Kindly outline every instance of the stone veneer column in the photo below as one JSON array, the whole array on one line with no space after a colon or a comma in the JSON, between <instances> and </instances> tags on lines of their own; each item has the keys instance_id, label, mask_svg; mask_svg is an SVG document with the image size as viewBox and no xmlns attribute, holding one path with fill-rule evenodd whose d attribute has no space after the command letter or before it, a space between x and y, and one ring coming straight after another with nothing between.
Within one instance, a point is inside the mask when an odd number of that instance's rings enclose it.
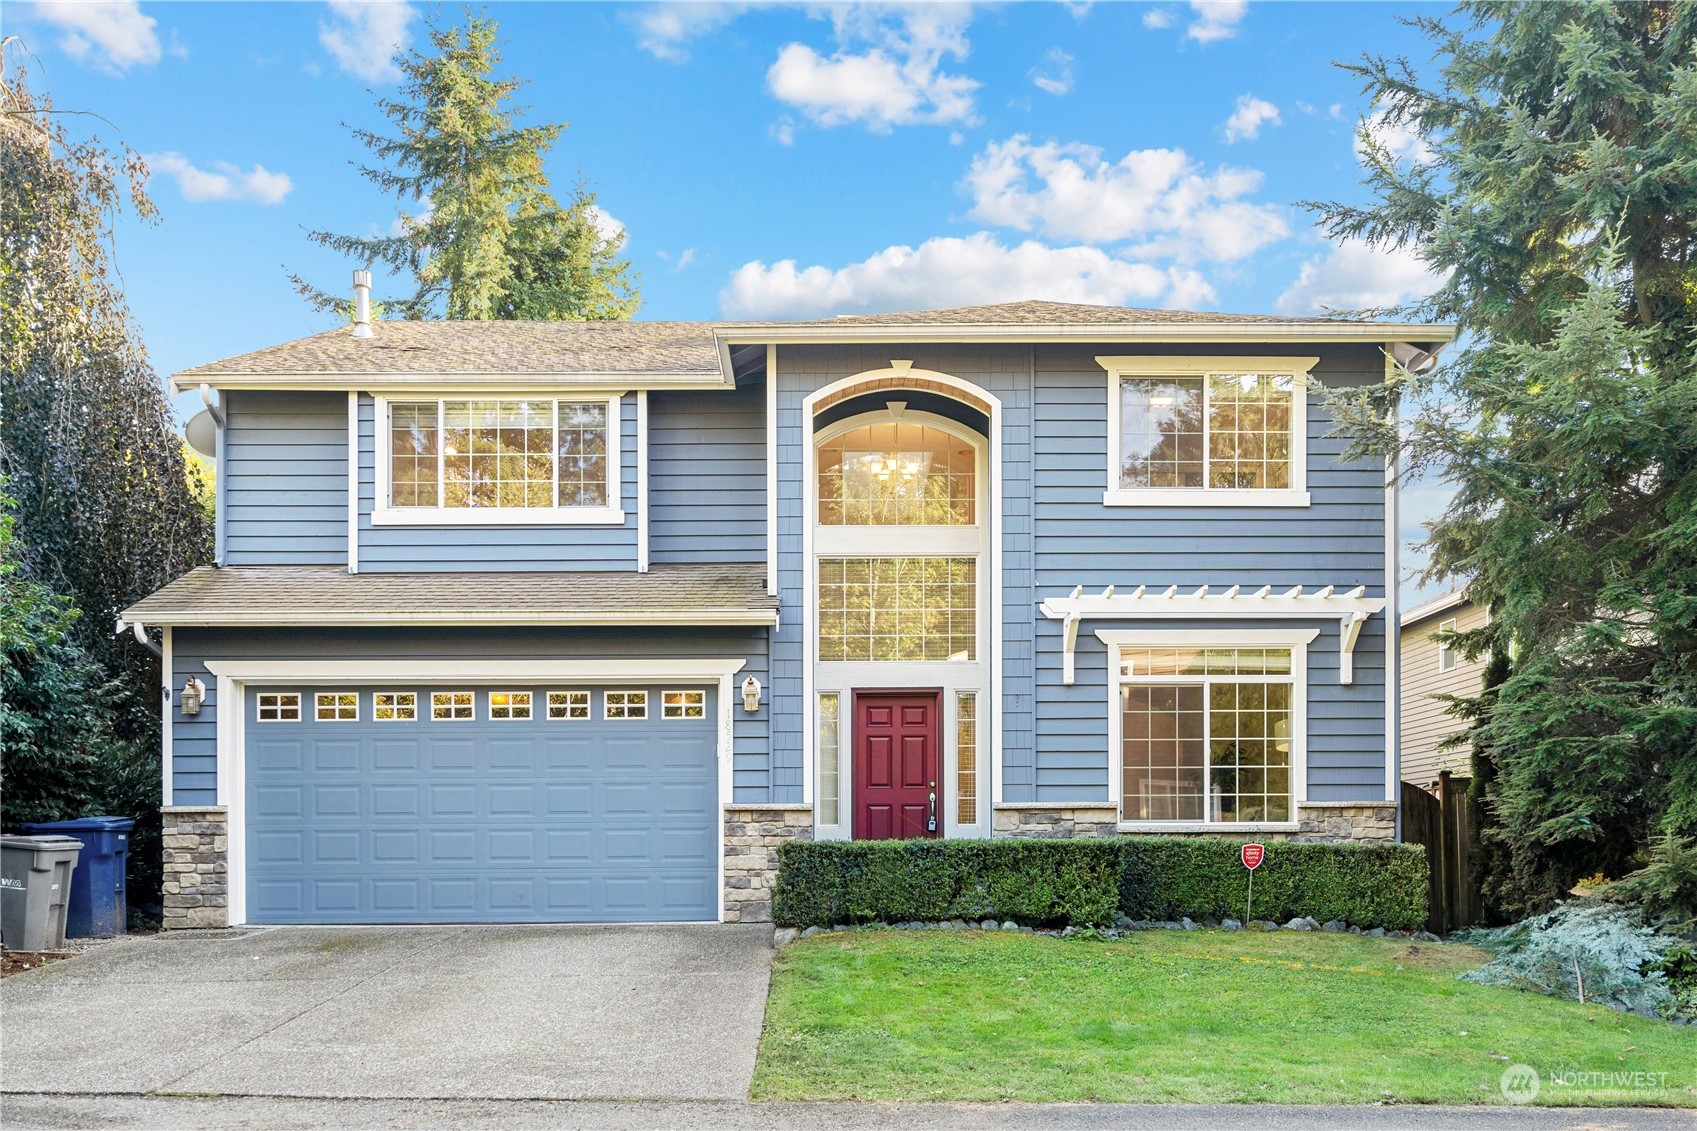
<instances>
[{"instance_id":1,"label":"stone veneer column","mask_svg":"<svg viewBox=\"0 0 1697 1131\"><path fill-rule=\"evenodd\" d=\"M1298 803L1298 832L1286 835L1288 840L1306 842L1339 842L1390 843L1395 841L1397 812L1395 802L1313 802Z\"/></svg>"},{"instance_id":2,"label":"stone veneer column","mask_svg":"<svg viewBox=\"0 0 1697 1131\"><path fill-rule=\"evenodd\" d=\"M778 867L778 847L791 840L812 840L814 822L812 806L804 804L731 804L724 807L724 922L770 922L772 918L772 898Z\"/></svg>"},{"instance_id":3,"label":"stone veneer column","mask_svg":"<svg viewBox=\"0 0 1697 1131\"><path fill-rule=\"evenodd\" d=\"M223 806L168 806L161 809L163 820L163 929L196 928L221 928L228 925L227 812Z\"/></svg>"}]
</instances>

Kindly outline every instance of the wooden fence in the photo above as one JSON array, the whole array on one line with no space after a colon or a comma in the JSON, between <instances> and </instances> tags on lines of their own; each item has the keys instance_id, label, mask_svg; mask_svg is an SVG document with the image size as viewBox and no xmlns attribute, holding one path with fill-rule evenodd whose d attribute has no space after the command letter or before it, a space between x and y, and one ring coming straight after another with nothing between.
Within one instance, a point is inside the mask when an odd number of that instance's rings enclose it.
<instances>
[{"instance_id":1,"label":"wooden fence","mask_svg":"<svg viewBox=\"0 0 1697 1131\"><path fill-rule=\"evenodd\" d=\"M1474 836L1474 815L1467 796L1470 779L1452 777L1448 771L1443 771L1434 793L1404 781L1401 787L1403 841L1426 846L1430 876L1427 930L1440 934L1478 923L1480 916L1480 898L1473 881L1471 855Z\"/></svg>"}]
</instances>

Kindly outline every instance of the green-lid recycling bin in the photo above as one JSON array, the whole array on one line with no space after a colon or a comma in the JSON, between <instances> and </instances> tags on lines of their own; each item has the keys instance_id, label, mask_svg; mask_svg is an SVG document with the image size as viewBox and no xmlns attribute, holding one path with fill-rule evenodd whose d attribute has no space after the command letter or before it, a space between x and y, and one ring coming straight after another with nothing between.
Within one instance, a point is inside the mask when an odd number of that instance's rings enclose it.
<instances>
[{"instance_id":1,"label":"green-lid recycling bin","mask_svg":"<svg viewBox=\"0 0 1697 1131\"><path fill-rule=\"evenodd\" d=\"M64 949L66 917L73 872L83 844L72 837L0 835L0 944L11 950L35 952Z\"/></svg>"},{"instance_id":2,"label":"green-lid recycling bin","mask_svg":"<svg viewBox=\"0 0 1697 1131\"><path fill-rule=\"evenodd\" d=\"M71 937L110 937L125 933L127 914L126 877L130 838L135 821L128 818L98 816L66 821L21 823L25 833L69 836L79 841L83 847L72 878L66 924L66 936Z\"/></svg>"}]
</instances>

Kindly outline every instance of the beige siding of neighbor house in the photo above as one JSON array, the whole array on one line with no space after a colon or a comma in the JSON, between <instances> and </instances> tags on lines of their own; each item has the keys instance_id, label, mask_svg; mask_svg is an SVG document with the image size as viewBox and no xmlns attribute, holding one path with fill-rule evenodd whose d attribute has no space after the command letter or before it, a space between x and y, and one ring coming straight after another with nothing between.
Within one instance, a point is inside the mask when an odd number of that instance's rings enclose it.
<instances>
[{"instance_id":1,"label":"beige siding of neighbor house","mask_svg":"<svg viewBox=\"0 0 1697 1131\"><path fill-rule=\"evenodd\" d=\"M1401 779L1425 787L1437 780L1439 772L1446 769L1460 777L1468 774L1469 751L1466 747L1438 749L1442 740L1466 728L1465 721L1445 713L1446 704L1431 697L1440 694L1465 695L1479 691L1486 660L1484 655L1471 662L1457 652L1455 667L1447 673L1439 670L1440 649L1433 637L1444 623L1454 618L1459 631L1468 631L1487 623L1487 610L1464 603L1434 613L1402 626L1400 651L1402 696L1401 725Z\"/></svg>"}]
</instances>

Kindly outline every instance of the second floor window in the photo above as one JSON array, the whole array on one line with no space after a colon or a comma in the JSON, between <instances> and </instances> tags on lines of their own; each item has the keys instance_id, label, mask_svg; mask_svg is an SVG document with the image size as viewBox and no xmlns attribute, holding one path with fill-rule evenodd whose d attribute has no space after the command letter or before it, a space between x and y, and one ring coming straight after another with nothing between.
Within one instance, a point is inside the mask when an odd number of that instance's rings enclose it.
<instances>
[{"instance_id":1,"label":"second floor window","mask_svg":"<svg viewBox=\"0 0 1697 1131\"><path fill-rule=\"evenodd\" d=\"M850 429L820 443L818 450L819 523L826 526L909 525L955 526L972 525L976 520L976 447L938 425L892 419Z\"/></svg>"},{"instance_id":2,"label":"second floor window","mask_svg":"<svg viewBox=\"0 0 1697 1131\"><path fill-rule=\"evenodd\" d=\"M395 508L481 509L604 508L614 505L612 464L617 460L617 399L599 398L591 400L517 399L454 399L396 402L389 406L390 498Z\"/></svg>"}]
</instances>

